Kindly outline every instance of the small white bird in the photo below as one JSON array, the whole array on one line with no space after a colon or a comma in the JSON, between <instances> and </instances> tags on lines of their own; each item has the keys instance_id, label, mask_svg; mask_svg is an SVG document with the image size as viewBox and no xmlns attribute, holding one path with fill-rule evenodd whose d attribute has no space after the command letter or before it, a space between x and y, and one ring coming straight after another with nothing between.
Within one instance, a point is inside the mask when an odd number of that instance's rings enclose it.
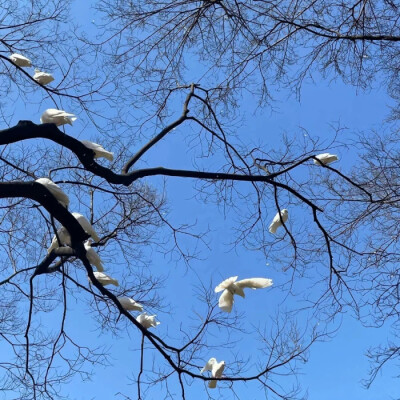
<instances>
[{"instance_id":1,"label":"small white bird","mask_svg":"<svg viewBox=\"0 0 400 400\"><path fill-rule=\"evenodd\" d=\"M109 161L113 161L114 157L113 153L111 152L106 151L102 146L96 143L84 140L80 142L85 145L88 148L94 151L95 155L94 158L105 158L109 160Z\"/></svg>"},{"instance_id":2,"label":"small white bird","mask_svg":"<svg viewBox=\"0 0 400 400\"><path fill-rule=\"evenodd\" d=\"M82 214L75 212L73 212L72 215L76 218L78 222L88 235L89 234L95 241L96 242L98 242L100 239L93 227L90 223Z\"/></svg>"},{"instance_id":3,"label":"small white bird","mask_svg":"<svg viewBox=\"0 0 400 400\"><path fill-rule=\"evenodd\" d=\"M86 256L90 264L95 266L99 272L103 272L105 270L104 269L101 258L100 257L95 250L91 247L91 243L90 240L86 240L88 241L85 241L84 246L86 250Z\"/></svg>"},{"instance_id":4,"label":"small white bird","mask_svg":"<svg viewBox=\"0 0 400 400\"><path fill-rule=\"evenodd\" d=\"M99 282L100 284L104 286L112 284L112 285L119 286L119 282L115 279L112 278L106 274L102 272L99 272L95 271L93 272L95 277Z\"/></svg>"},{"instance_id":5,"label":"small white bird","mask_svg":"<svg viewBox=\"0 0 400 400\"><path fill-rule=\"evenodd\" d=\"M254 289L265 288L273 285L272 279L262 278L253 278L245 279L237 281L238 276L234 276L227 279L220 283L215 289L215 293L223 291L219 299L219 306L222 311L230 313L232 309L234 301L234 295L236 294L244 298L245 297L244 288L249 288Z\"/></svg>"},{"instance_id":6,"label":"small white bird","mask_svg":"<svg viewBox=\"0 0 400 400\"><path fill-rule=\"evenodd\" d=\"M145 312L145 313L139 315L136 319L136 321L142 325L143 327L147 329L151 327L155 327L159 325L161 323L160 322L155 320L156 315L151 316L149 315Z\"/></svg>"},{"instance_id":7,"label":"small white bird","mask_svg":"<svg viewBox=\"0 0 400 400\"><path fill-rule=\"evenodd\" d=\"M318 159L319 160L314 159L313 161L315 165L326 165L338 160L338 159L337 155L332 154L328 153L323 153L316 156L314 157Z\"/></svg>"},{"instance_id":8,"label":"small white bird","mask_svg":"<svg viewBox=\"0 0 400 400\"><path fill-rule=\"evenodd\" d=\"M73 114L71 114L66 112L62 110L54 109L48 109L46 110L45 110L40 119L41 124L42 123L53 123L59 126L66 124L72 125L72 122L76 120L78 118Z\"/></svg>"},{"instance_id":9,"label":"small white bird","mask_svg":"<svg viewBox=\"0 0 400 400\"><path fill-rule=\"evenodd\" d=\"M276 214L269 227L269 232L274 234L276 231L278 227L282 226L282 221L283 221L285 224L288 219L288 210L286 209L282 209L280 214L282 218L281 219L278 212L277 214Z\"/></svg>"},{"instance_id":10,"label":"small white bird","mask_svg":"<svg viewBox=\"0 0 400 400\"><path fill-rule=\"evenodd\" d=\"M36 182L41 184L47 188L50 192L57 200L60 204L67 208L70 202L69 198L62 190L59 186L49 179L47 178L38 178L40 179L36 179Z\"/></svg>"},{"instance_id":11,"label":"small white bird","mask_svg":"<svg viewBox=\"0 0 400 400\"><path fill-rule=\"evenodd\" d=\"M134 299L127 297L117 297L117 298L121 305L125 310L142 311L143 311L143 306L139 303L137 303Z\"/></svg>"},{"instance_id":12,"label":"small white bird","mask_svg":"<svg viewBox=\"0 0 400 400\"><path fill-rule=\"evenodd\" d=\"M35 73L33 77L33 79L42 85L46 85L53 81L54 81L54 76L53 78L52 74L41 71L39 69L35 69Z\"/></svg>"},{"instance_id":13,"label":"small white bird","mask_svg":"<svg viewBox=\"0 0 400 400\"><path fill-rule=\"evenodd\" d=\"M66 228L62 227L57 230L57 234L59 238L61 246L65 245L67 246L71 246L71 239L69 234ZM54 235L50 246L47 251L48 254L50 254L52 250L57 248L60 247L56 235Z\"/></svg>"},{"instance_id":14,"label":"small white bird","mask_svg":"<svg viewBox=\"0 0 400 400\"><path fill-rule=\"evenodd\" d=\"M20 67L31 67L31 60L19 54L15 53L8 58L13 62L13 63Z\"/></svg>"},{"instance_id":15,"label":"small white bird","mask_svg":"<svg viewBox=\"0 0 400 400\"><path fill-rule=\"evenodd\" d=\"M222 361L218 363L216 359L214 358L210 358L206 365L201 369L201 373L205 372L206 371L211 371L211 374L213 378L221 378L225 367L225 363L226 362ZM208 386L210 388L216 388L217 381L216 380L213 380L209 381Z\"/></svg>"}]
</instances>

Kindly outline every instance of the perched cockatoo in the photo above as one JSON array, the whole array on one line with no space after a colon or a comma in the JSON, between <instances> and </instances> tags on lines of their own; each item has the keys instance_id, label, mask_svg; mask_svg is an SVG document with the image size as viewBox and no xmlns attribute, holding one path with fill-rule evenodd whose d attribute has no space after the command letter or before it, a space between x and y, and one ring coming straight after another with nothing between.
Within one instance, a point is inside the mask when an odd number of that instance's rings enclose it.
<instances>
[{"instance_id":1,"label":"perched cockatoo","mask_svg":"<svg viewBox=\"0 0 400 400\"><path fill-rule=\"evenodd\" d=\"M278 227L282 226L282 222L283 221L285 224L288 219L288 210L286 209L282 209L280 215L281 213L282 221L278 213L276 214L269 227L269 232L274 234L276 231Z\"/></svg>"},{"instance_id":2,"label":"perched cockatoo","mask_svg":"<svg viewBox=\"0 0 400 400\"><path fill-rule=\"evenodd\" d=\"M95 266L99 272L103 272L105 270L104 269L101 258L100 257L97 253L91 246L91 242L89 240L85 241L84 246L86 250L86 256L90 264Z\"/></svg>"},{"instance_id":3,"label":"perched cockatoo","mask_svg":"<svg viewBox=\"0 0 400 400\"><path fill-rule=\"evenodd\" d=\"M221 378L225 367L225 363L226 362L222 361L218 363L216 359L214 358L210 358L206 365L202 368L200 372L202 373L206 371L211 371L211 374L213 378ZM209 381L208 386L210 388L216 388L217 381L216 380L213 380Z\"/></svg>"},{"instance_id":4,"label":"perched cockatoo","mask_svg":"<svg viewBox=\"0 0 400 400\"><path fill-rule=\"evenodd\" d=\"M70 202L69 198L62 190L59 186L49 179L47 178L38 178L40 179L36 179L36 182L41 184L47 188L51 193L58 201L60 204L67 208Z\"/></svg>"},{"instance_id":5,"label":"perched cockatoo","mask_svg":"<svg viewBox=\"0 0 400 400\"><path fill-rule=\"evenodd\" d=\"M106 274L102 272L99 272L95 271L93 272L95 277L99 282L100 284L104 286L112 284L112 285L119 286L119 282L115 279L112 278Z\"/></svg>"},{"instance_id":6,"label":"perched cockatoo","mask_svg":"<svg viewBox=\"0 0 400 400\"><path fill-rule=\"evenodd\" d=\"M128 310L139 311L143 311L143 306L139 303L137 303L134 299L127 297L117 297L117 298L121 305L124 309L130 311ZM143 325L141 321L140 323Z\"/></svg>"},{"instance_id":7,"label":"perched cockatoo","mask_svg":"<svg viewBox=\"0 0 400 400\"><path fill-rule=\"evenodd\" d=\"M72 122L76 120L78 118L73 114L71 114L66 112L62 110L54 109L47 109L42 115L40 119L41 124L42 123L53 123L59 126L66 124L72 125Z\"/></svg>"},{"instance_id":8,"label":"perched cockatoo","mask_svg":"<svg viewBox=\"0 0 400 400\"><path fill-rule=\"evenodd\" d=\"M109 160L109 161L113 161L114 156L112 152L107 151L100 145L96 143L84 140L80 142L85 145L88 148L94 151L95 155L94 158L105 158Z\"/></svg>"},{"instance_id":9,"label":"perched cockatoo","mask_svg":"<svg viewBox=\"0 0 400 400\"><path fill-rule=\"evenodd\" d=\"M98 242L100 239L93 227L89 222L82 214L75 212L73 212L72 215L76 218L78 222L87 234L88 234L96 241L94 242Z\"/></svg>"},{"instance_id":10,"label":"perched cockatoo","mask_svg":"<svg viewBox=\"0 0 400 400\"><path fill-rule=\"evenodd\" d=\"M273 284L272 279L262 278L253 278L245 279L237 281L238 276L234 276L227 279L220 283L215 289L215 293L223 291L219 299L219 306L222 311L230 313L234 302L234 295L236 294L244 298L245 296L243 288L257 289L269 287Z\"/></svg>"},{"instance_id":11,"label":"perched cockatoo","mask_svg":"<svg viewBox=\"0 0 400 400\"><path fill-rule=\"evenodd\" d=\"M53 81L54 80L54 76L53 78L52 74L41 71L39 69L35 69L35 73L33 77L33 79L42 85L46 85Z\"/></svg>"},{"instance_id":12,"label":"perched cockatoo","mask_svg":"<svg viewBox=\"0 0 400 400\"><path fill-rule=\"evenodd\" d=\"M160 322L155 320L156 315L152 315L152 316L149 315L145 312L136 317L136 321L142 325L143 327L147 329L151 327L155 327L159 325L161 323Z\"/></svg>"},{"instance_id":13,"label":"perched cockatoo","mask_svg":"<svg viewBox=\"0 0 400 400\"><path fill-rule=\"evenodd\" d=\"M19 54L15 53L8 58L13 62L13 63L20 67L31 67L31 60Z\"/></svg>"},{"instance_id":14,"label":"perched cockatoo","mask_svg":"<svg viewBox=\"0 0 400 400\"><path fill-rule=\"evenodd\" d=\"M50 254L52 250L64 245L69 246L71 246L71 238L66 228L62 227L57 230L58 239L59 237L60 245L55 234L53 238L50 246L47 251L48 254Z\"/></svg>"},{"instance_id":15,"label":"perched cockatoo","mask_svg":"<svg viewBox=\"0 0 400 400\"><path fill-rule=\"evenodd\" d=\"M318 160L315 159L313 160L314 164L319 165L326 165L338 160L338 159L337 155L332 154L328 153L323 153L316 156L314 157L318 159Z\"/></svg>"}]
</instances>

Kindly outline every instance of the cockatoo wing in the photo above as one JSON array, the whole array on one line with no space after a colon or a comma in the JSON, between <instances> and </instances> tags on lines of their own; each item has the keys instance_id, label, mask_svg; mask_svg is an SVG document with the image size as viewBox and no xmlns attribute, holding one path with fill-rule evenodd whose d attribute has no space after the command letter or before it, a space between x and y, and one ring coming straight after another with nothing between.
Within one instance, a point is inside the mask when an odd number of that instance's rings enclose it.
<instances>
[{"instance_id":1,"label":"cockatoo wing","mask_svg":"<svg viewBox=\"0 0 400 400\"><path fill-rule=\"evenodd\" d=\"M67 208L70 202L69 198L62 190L59 186L49 179L47 178L40 178L36 180L36 182L41 184L47 188L52 194L63 206Z\"/></svg>"},{"instance_id":2,"label":"cockatoo wing","mask_svg":"<svg viewBox=\"0 0 400 400\"><path fill-rule=\"evenodd\" d=\"M60 227L62 228L58 229L57 234L61 243L61 247L63 245L71 246L71 239L69 234L66 228L64 227ZM56 235L54 235L50 246L47 251L48 254L54 249L58 248L59 246L58 240Z\"/></svg>"},{"instance_id":3,"label":"cockatoo wing","mask_svg":"<svg viewBox=\"0 0 400 400\"><path fill-rule=\"evenodd\" d=\"M226 289L225 289L221 295L219 299L219 306L222 311L230 313L232 309L234 301L234 297L233 293Z\"/></svg>"},{"instance_id":4,"label":"cockatoo wing","mask_svg":"<svg viewBox=\"0 0 400 400\"><path fill-rule=\"evenodd\" d=\"M119 286L119 282L115 279L112 278L106 274L102 272L99 272L95 271L94 274L95 278L99 281L99 283L103 285L103 286L111 284L117 286Z\"/></svg>"},{"instance_id":5,"label":"cockatoo wing","mask_svg":"<svg viewBox=\"0 0 400 400\"><path fill-rule=\"evenodd\" d=\"M105 270L104 269L101 258L100 257L95 250L91 247L89 242L85 242L84 244L86 251L86 256L90 264L95 266L99 272L103 272Z\"/></svg>"},{"instance_id":6,"label":"cockatoo wing","mask_svg":"<svg viewBox=\"0 0 400 400\"><path fill-rule=\"evenodd\" d=\"M262 278L250 278L248 279L244 279L236 282L236 285L240 287L241 288L249 288L256 289L265 288L271 286L272 286L273 282L272 279Z\"/></svg>"},{"instance_id":7,"label":"cockatoo wing","mask_svg":"<svg viewBox=\"0 0 400 400\"><path fill-rule=\"evenodd\" d=\"M210 358L208 362L206 364L201 370L200 372L203 373L206 371L211 371L213 366L217 361L214 357L212 358Z\"/></svg>"},{"instance_id":8,"label":"cockatoo wing","mask_svg":"<svg viewBox=\"0 0 400 400\"><path fill-rule=\"evenodd\" d=\"M318 160L315 159L313 160L314 164L318 165L322 165L322 164L326 165L338 160L338 159L337 155L332 154L328 153L323 153L316 156L315 156Z\"/></svg>"},{"instance_id":9,"label":"cockatoo wing","mask_svg":"<svg viewBox=\"0 0 400 400\"><path fill-rule=\"evenodd\" d=\"M221 378L225 367L225 362L223 361L214 364L212 368L212 377L217 378ZM211 388L216 388L217 381L215 380L211 380L213 381L209 381L208 387Z\"/></svg>"},{"instance_id":10,"label":"cockatoo wing","mask_svg":"<svg viewBox=\"0 0 400 400\"><path fill-rule=\"evenodd\" d=\"M93 227L89 222L82 214L75 212L73 212L72 215L76 218L78 222L85 231L87 233L97 242L100 240L99 236L98 236Z\"/></svg>"},{"instance_id":11,"label":"cockatoo wing","mask_svg":"<svg viewBox=\"0 0 400 400\"><path fill-rule=\"evenodd\" d=\"M33 64L31 64L31 60L19 54L15 53L8 57L17 65L21 67L29 67Z\"/></svg>"},{"instance_id":12,"label":"cockatoo wing","mask_svg":"<svg viewBox=\"0 0 400 400\"><path fill-rule=\"evenodd\" d=\"M112 152L109 152L105 150L102 146L96 143L84 140L81 141L82 145L83 144L88 148L94 151L95 155L94 159L95 158L100 158L102 157L108 159L109 161L113 161L114 156Z\"/></svg>"},{"instance_id":13,"label":"cockatoo wing","mask_svg":"<svg viewBox=\"0 0 400 400\"><path fill-rule=\"evenodd\" d=\"M120 302L122 307L126 310L143 311L143 306L139 303L137 303L134 299L127 297L117 297L118 301Z\"/></svg>"},{"instance_id":14,"label":"cockatoo wing","mask_svg":"<svg viewBox=\"0 0 400 400\"><path fill-rule=\"evenodd\" d=\"M279 215L279 212L276 214L271 223L269 227L269 232L272 233L276 233L277 228L281 226L282 224L281 219L285 223L287 221L288 217L288 211L287 209L283 209L282 211L281 209L281 213L282 219Z\"/></svg>"},{"instance_id":15,"label":"cockatoo wing","mask_svg":"<svg viewBox=\"0 0 400 400\"><path fill-rule=\"evenodd\" d=\"M35 73L33 77L34 80L43 85L47 85L48 84L54 80L54 78L51 74L44 72L40 71L39 69L35 69Z\"/></svg>"},{"instance_id":16,"label":"cockatoo wing","mask_svg":"<svg viewBox=\"0 0 400 400\"><path fill-rule=\"evenodd\" d=\"M234 283L237 280L238 276L234 276L227 279L220 283L215 289L215 293L217 293L224 290Z\"/></svg>"}]
</instances>

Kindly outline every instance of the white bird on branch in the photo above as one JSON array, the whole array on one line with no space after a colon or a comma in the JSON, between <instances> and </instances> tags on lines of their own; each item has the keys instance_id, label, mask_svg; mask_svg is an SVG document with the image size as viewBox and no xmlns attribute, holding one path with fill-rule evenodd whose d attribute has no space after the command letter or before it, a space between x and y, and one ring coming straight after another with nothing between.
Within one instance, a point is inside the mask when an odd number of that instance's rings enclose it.
<instances>
[{"instance_id":1,"label":"white bird on branch","mask_svg":"<svg viewBox=\"0 0 400 400\"><path fill-rule=\"evenodd\" d=\"M288 219L288 211L287 209L282 209L279 216L279 213L276 214L269 227L269 232L274 234L279 227L282 226L282 220L285 224ZM281 219L280 217L281 214Z\"/></svg>"},{"instance_id":2,"label":"white bird on branch","mask_svg":"<svg viewBox=\"0 0 400 400\"><path fill-rule=\"evenodd\" d=\"M119 284L118 280L112 278L106 274L102 272L100 272L94 271L93 273L95 277L99 282L100 284L104 286L112 284L112 285L119 286Z\"/></svg>"},{"instance_id":3,"label":"white bird on branch","mask_svg":"<svg viewBox=\"0 0 400 400\"><path fill-rule=\"evenodd\" d=\"M222 311L230 313L232 309L234 301L234 294L238 295L244 298L245 297L244 288L258 289L262 288L266 288L273 285L272 279L262 278L253 278L245 279L237 281L238 276L234 276L227 279L220 283L215 289L215 293L223 291L219 299L219 304L218 304Z\"/></svg>"},{"instance_id":4,"label":"white bird on branch","mask_svg":"<svg viewBox=\"0 0 400 400\"><path fill-rule=\"evenodd\" d=\"M36 179L36 182L41 184L47 188L50 192L57 200L60 204L67 208L70 202L69 198L62 190L59 186L49 179L47 178L38 178L40 179Z\"/></svg>"},{"instance_id":5,"label":"white bird on branch","mask_svg":"<svg viewBox=\"0 0 400 400\"><path fill-rule=\"evenodd\" d=\"M53 78L52 74L41 71L39 69L35 69L35 73L33 77L34 80L42 85L46 85L53 81L54 81L54 76Z\"/></svg>"},{"instance_id":6,"label":"white bird on branch","mask_svg":"<svg viewBox=\"0 0 400 400\"><path fill-rule=\"evenodd\" d=\"M225 367L225 363L226 362L222 361L218 363L216 359L214 358L210 358L206 365L202 368L200 372L202 373L206 371L211 371L211 374L213 378L221 378ZM208 386L210 388L216 388L217 381L216 380L213 380L209 381Z\"/></svg>"},{"instance_id":7,"label":"white bird on branch","mask_svg":"<svg viewBox=\"0 0 400 400\"><path fill-rule=\"evenodd\" d=\"M76 218L78 222L87 234L88 234L93 238L95 242L98 242L100 239L93 227L90 223L82 214L75 212L73 212L72 215Z\"/></svg>"},{"instance_id":8,"label":"white bird on branch","mask_svg":"<svg viewBox=\"0 0 400 400\"><path fill-rule=\"evenodd\" d=\"M71 246L71 238L66 228L62 227L57 230L57 235L54 235L50 246L47 251L48 254L50 254L52 250L64 245L69 246ZM58 235L59 240L58 242L57 237Z\"/></svg>"},{"instance_id":9,"label":"white bird on branch","mask_svg":"<svg viewBox=\"0 0 400 400\"><path fill-rule=\"evenodd\" d=\"M31 67L31 60L19 54L15 53L8 58L13 62L13 63L20 67Z\"/></svg>"},{"instance_id":10,"label":"white bird on branch","mask_svg":"<svg viewBox=\"0 0 400 400\"><path fill-rule=\"evenodd\" d=\"M317 155L313 161L315 165L326 165L338 160L338 159L337 155L332 154L328 153L324 153Z\"/></svg>"},{"instance_id":11,"label":"white bird on branch","mask_svg":"<svg viewBox=\"0 0 400 400\"><path fill-rule=\"evenodd\" d=\"M72 122L76 120L78 118L73 114L71 114L66 112L62 110L54 109L48 109L46 110L45 110L40 119L41 124L42 123L53 123L59 126L66 124L72 125Z\"/></svg>"},{"instance_id":12,"label":"white bird on branch","mask_svg":"<svg viewBox=\"0 0 400 400\"><path fill-rule=\"evenodd\" d=\"M94 151L95 155L94 158L105 158L109 160L109 161L113 161L114 157L113 153L106 150L100 145L96 143L84 140L80 142L85 145L88 148Z\"/></svg>"},{"instance_id":13,"label":"white bird on branch","mask_svg":"<svg viewBox=\"0 0 400 400\"><path fill-rule=\"evenodd\" d=\"M91 246L91 242L92 241L89 240L85 241L84 246L86 250L86 256L90 264L95 266L99 272L103 272L105 270L104 269L101 258L100 257L97 253Z\"/></svg>"},{"instance_id":14,"label":"white bird on branch","mask_svg":"<svg viewBox=\"0 0 400 400\"><path fill-rule=\"evenodd\" d=\"M160 322L155 320L156 315L151 315L153 316L148 315L145 311L145 313L139 315L136 319L136 321L142 325L143 327L147 329L151 327L155 327L159 325L161 323Z\"/></svg>"},{"instance_id":15,"label":"white bird on branch","mask_svg":"<svg viewBox=\"0 0 400 400\"><path fill-rule=\"evenodd\" d=\"M134 299L127 297L117 297L117 298L121 305L125 310L142 311L143 311L143 306L139 303L137 303Z\"/></svg>"}]
</instances>

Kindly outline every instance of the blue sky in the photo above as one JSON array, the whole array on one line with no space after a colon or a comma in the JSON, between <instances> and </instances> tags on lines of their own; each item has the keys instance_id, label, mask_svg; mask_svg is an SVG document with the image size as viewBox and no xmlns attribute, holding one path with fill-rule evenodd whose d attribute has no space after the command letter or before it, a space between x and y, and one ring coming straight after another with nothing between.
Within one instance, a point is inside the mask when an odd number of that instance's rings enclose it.
<instances>
[{"instance_id":1,"label":"blue sky","mask_svg":"<svg viewBox=\"0 0 400 400\"><path fill-rule=\"evenodd\" d=\"M282 265L273 265L259 252L231 247L233 221L230 211L226 215L213 204L206 204L196 201L192 180L167 178L166 191L170 210L168 218L179 223L196 223L196 229L212 228L208 238L211 250L202 249L202 260L194 261L188 269L182 262L171 260L151 248L146 249L146 256L151 259L151 267L156 274L168 277L166 286L161 293L170 309L169 313L157 312L161 325L155 329L162 337L168 334L177 337L179 324L188 324L188 317L205 310L194 294L200 278L203 283L215 285L227 277L237 275L241 278L260 276L271 278L278 284L282 281ZM356 132L381 127L382 120L387 116L389 100L384 91L375 89L366 94L337 82L328 83L318 77L313 84L304 84L300 102L283 91L273 93L277 101L274 112L267 108L254 113L255 102L250 95L243 98L241 112L244 116L244 123L236 132L242 141L250 146L266 139L271 146L280 146L283 133L290 135L304 128L309 132L301 134L329 140L333 133L330 125L338 123L348 128L344 134L346 139ZM339 317L330 328L341 327L330 341L313 345L308 363L303 366L297 378L303 389L308 391L310 400L385 400L399 397L397 379L392 379L398 371L389 364L367 392L359 382L368 375L368 363L363 354L369 346L385 341L389 331L387 326L378 329L364 329L349 312ZM136 385L130 385L129 376L135 376L139 363L140 335L132 327L116 336L108 332L101 333L82 301L71 299L69 306L68 328L84 343L109 347L111 356L109 368L95 367L91 380L82 382L78 376L68 385L69 398L79 400L120 398L119 391L135 399ZM245 328L250 333L256 326L269 328L277 310L296 306L296 299L287 299L283 305L284 296L277 288L250 292L246 299L237 299L235 305L238 311L245 313ZM145 159L147 165L183 168L192 168L192 159L185 139L188 129L184 124L149 152ZM234 349L211 350L204 361L213 356L225 360L229 375L229 363L236 351L256 360L258 345L246 334ZM18 104L12 125L22 118L38 122L41 110L51 106L48 101L36 109ZM91 139L97 134L82 116L75 126L65 128L69 134L82 139ZM234 387L239 399L256 399L263 398L257 385L246 385L238 383ZM189 383L187 399L208 399L203 382ZM348 169L354 156L351 150L346 155L339 154L341 168ZM233 395L227 388L210 393L215 398L231 399ZM149 392L149 399L160 399L166 388L160 386ZM176 380L172 379L170 389L179 399L179 390ZM160 189L164 183L162 179L152 178L147 181ZM286 388L294 381L281 376L278 381ZM118 260L108 266L118 277ZM151 350L146 358L146 364L149 369L153 361ZM80 13L81 22L86 22L85 13ZM296 224L294 211L291 223Z\"/></svg>"}]
</instances>

